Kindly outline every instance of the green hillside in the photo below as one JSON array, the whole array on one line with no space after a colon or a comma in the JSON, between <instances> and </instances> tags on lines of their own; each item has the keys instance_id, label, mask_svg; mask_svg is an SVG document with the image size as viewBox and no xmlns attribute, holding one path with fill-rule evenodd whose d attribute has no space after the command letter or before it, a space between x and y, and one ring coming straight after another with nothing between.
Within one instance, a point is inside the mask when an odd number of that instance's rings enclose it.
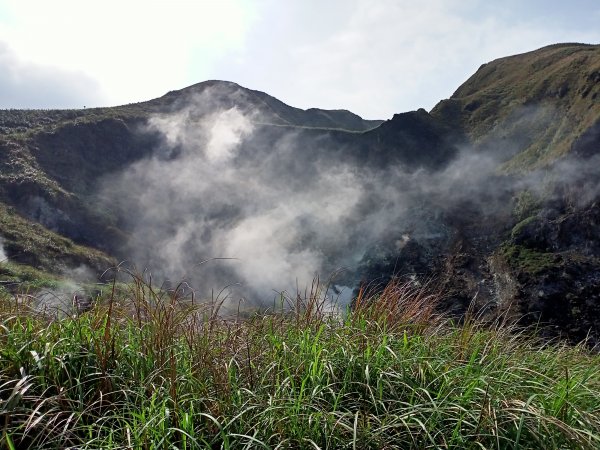
<instances>
[{"instance_id":1,"label":"green hillside","mask_svg":"<svg viewBox=\"0 0 600 450\"><path fill-rule=\"evenodd\" d=\"M574 150L584 153L595 151L586 144L591 138L597 140L600 124L600 45L557 44L531 52L499 59L483 65L476 73L457 89L450 99L441 101L431 112L434 117L465 130L475 144L483 148L496 145L496 141L504 141L515 148L508 150L513 158L505 164L508 169L521 170L547 164Z\"/></svg>"}]
</instances>

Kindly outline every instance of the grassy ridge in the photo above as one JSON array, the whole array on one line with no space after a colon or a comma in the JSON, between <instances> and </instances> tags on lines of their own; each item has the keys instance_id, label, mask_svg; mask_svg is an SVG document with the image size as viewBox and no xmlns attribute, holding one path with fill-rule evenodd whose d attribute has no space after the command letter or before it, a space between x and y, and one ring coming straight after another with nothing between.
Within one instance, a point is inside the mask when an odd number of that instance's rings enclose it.
<instances>
[{"instance_id":1,"label":"grassy ridge","mask_svg":"<svg viewBox=\"0 0 600 450\"><path fill-rule=\"evenodd\" d=\"M96 249L77 244L71 240L21 216L14 208L0 202L0 243L12 262L28 265L45 272L56 274L67 271L69 267L76 267L83 264L93 268L103 268L112 266L116 262L104 253ZM7 265L4 261L0 261L0 274L4 273Z\"/></svg>"},{"instance_id":2,"label":"grassy ridge","mask_svg":"<svg viewBox=\"0 0 600 450\"><path fill-rule=\"evenodd\" d=\"M5 297L0 318L0 448L192 449L201 448L600 448L600 359L579 347L540 344L505 327L483 327L470 320L459 327L432 314L434 297L405 285L392 284L377 298L360 297L353 312L344 318L326 313L323 292L317 284L304 298L289 299L291 310L230 319L218 316L219 302L199 304L180 289L162 292L136 276L130 285L112 290L92 311L59 321L35 313L27 305Z\"/></svg>"}]
</instances>

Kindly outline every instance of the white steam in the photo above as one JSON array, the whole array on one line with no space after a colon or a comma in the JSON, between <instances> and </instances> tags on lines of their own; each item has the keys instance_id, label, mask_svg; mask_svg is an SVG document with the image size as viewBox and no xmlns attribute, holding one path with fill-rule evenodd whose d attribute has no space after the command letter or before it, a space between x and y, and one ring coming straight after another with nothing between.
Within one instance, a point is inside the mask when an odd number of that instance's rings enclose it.
<instances>
[{"instance_id":1,"label":"white steam","mask_svg":"<svg viewBox=\"0 0 600 450\"><path fill-rule=\"evenodd\" d=\"M0 263L9 261L8 260L8 257L5 251L4 246L4 239L1 235L0 237Z\"/></svg>"},{"instance_id":2,"label":"white steam","mask_svg":"<svg viewBox=\"0 0 600 450\"><path fill-rule=\"evenodd\" d=\"M264 296L258 301L269 301L273 291L295 291L297 286L307 286L317 274L325 277L338 266L346 261L327 261L333 247L349 247L348 236L344 235L345 224L356 222L355 209L364 199L362 182L352 168L344 165L326 166L316 161L300 161L305 145L316 145L299 140L293 132L281 136L273 142L256 136L253 113L243 113L236 107L214 110L214 97L210 91L196 98L192 104L175 113L153 118L148 127L164 136L164 146L154 157L136 163L106 183L104 195L118 204L133 230L131 248L138 269L149 268L175 281L184 277L191 278L205 294L236 282L244 286L235 295ZM202 262L212 258L231 258L230 262L216 261L198 266ZM366 217L363 226L372 227Z\"/></svg>"},{"instance_id":3,"label":"white steam","mask_svg":"<svg viewBox=\"0 0 600 450\"><path fill-rule=\"evenodd\" d=\"M221 102L224 97L243 97L243 93L219 92L219 86L205 90L189 104L175 112L155 117L149 123L149 128L163 137L162 145L152 157L139 161L105 181L102 195L124 220L132 236L128 252L139 270L148 269L164 278L177 282L186 277L202 295L209 296L227 286L234 302L243 296L260 303L270 303L274 292L303 290L317 274L324 279L341 268L349 268L349 274L374 246L382 242L399 252L416 242L433 255L452 239L452 226L447 223L447 217L461 218L461 210L467 205L475 221L484 216L510 215L512 193L539 184L548 173L531 173L527 179L496 174L498 159L515 153L510 143L499 151L478 153L466 147L445 168L434 172L422 169L410 171L398 163L384 168L361 163L359 158L348 157L327 134L298 129L266 126L256 112ZM338 282L345 301L358 280L350 277ZM562 174L575 170L565 165ZM212 258L231 258L225 261Z\"/></svg>"}]
</instances>

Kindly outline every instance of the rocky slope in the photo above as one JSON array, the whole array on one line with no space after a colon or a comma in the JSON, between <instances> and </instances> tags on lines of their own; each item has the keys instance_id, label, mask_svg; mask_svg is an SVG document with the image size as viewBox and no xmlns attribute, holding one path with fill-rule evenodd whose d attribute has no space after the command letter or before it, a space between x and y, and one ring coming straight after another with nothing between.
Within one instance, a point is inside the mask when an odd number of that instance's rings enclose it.
<instances>
[{"instance_id":1,"label":"rocky slope","mask_svg":"<svg viewBox=\"0 0 600 450\"><path fill-rule=\"evenodd\" d=\"M511 314L526 323L549 322L555 331L577 340L600 335L600 229L598 160L600 147L600 45L560 44L486 63L448 99L442 101L429 113L423 110L398 114L388 121L367 121L347 111L299 110L268 95L227 82L207 81L148 102L117 107L71 111L0 111L0 196L6 225L0 230L8 259L51 271L82 264L98 269L136 253L141 261L168 265L169 246L177 248L181 266L192 265L204 256L203 249L219 252L232 249L215 244L220 230L229 230L225 240L239 243L241 226L267 227L276 224L290 232L272 232L279 254L285 250L285 266L294 271L298 257L319 261L319 269L332 271L343 265L347 267L339 285L380 284L392 277L432 278L445 295L445 309L461 314L472 304L488 315ZM215 279L226 279L236 273L221 268ZM218 137L220 153L210 153ZM162 247L164 257L154 255ZM44 246L34 242L58 243Z\"/></svg>"},{"instance_id":2,"label":"rocky slope","mask_svg":"<svg viewBox=\"0 0 600 450\"><path fill-rule=\"evenodd\" d=\"M435 195L423 199L417 211L420 227L427 230L411 234L409 225L396 234L404 236L405 245L398 251L391 240L382 243L363 259L363 268L369 280L380 276L384 283L392 275L418 273L433 276L446 296L446 308L462 313L470 304L492 315L509 314L527 324L551 323L546 333L567 335L574 340L587 339L595 345L600 329L600 250L598 213L600 133L600 45L561 44L520 55L504 58L485 64L448 99L441 101L429 115L465 138L461 145L464 154L472 155L458 162L469 169L462 172L472 186L469 194L454 202L436 203ZM476 159L486 162L473 164L473 154ZM465 189L460 182L451 187ZM438 177L444 178L444 168Z\"/></svg>"},{"instance_id":3,"label":"rocky slope","mask_svg":"<svg viewBox=\"0 0 600 450\"><path fill-rule=\"evenodd\" d=\"M600 305L598 218L598 159L600 148L600 46L562 44L546 47L536 51L501 59L485 64L448 99L441 102L431 112L432 116L463 131L475 152L493 155L498 164L496 171L513 186L507 191L504 217L497 217L494 211L491 224L480 217L471 218L467 240L482 239L462 252L469 263L450 262L448 285L453 286L462 279L469 290L459 286L459 292L469 291L499 307L510 308L527 323L549 322L575 339L584 339L591 328L598 334ZM487 286L483 290L475 283L478 279ZM498 182L499 189L505 189L506 183Z\"/></svg>"}]
</instances>

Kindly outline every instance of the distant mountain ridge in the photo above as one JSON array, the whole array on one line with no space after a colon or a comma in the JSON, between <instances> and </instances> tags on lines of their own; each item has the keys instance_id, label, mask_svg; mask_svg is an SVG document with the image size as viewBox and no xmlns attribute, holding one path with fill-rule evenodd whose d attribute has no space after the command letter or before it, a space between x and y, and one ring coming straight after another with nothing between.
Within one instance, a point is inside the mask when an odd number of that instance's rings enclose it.
<instances>
[{"instance_id":1,"label":"distant mountain ridge","mask_svg":"<svg viewBox=\"0 0 600 450\"><path fill-rule=\"evenodd\" d=\"M263 92L245 88L233 82L216 80L209 80L176 91L172 91L157 99L146 102L153 106L158 106L161 111L178 106L182 101L187 102L190 97L200 95L208 89L215 89L223 107L240 107L245 113L253 110L270 123L278 125L285 125L316 128L323 128L353 131L365 131L376 127L384 121L378 120L364 120L359 116L347 110L327 110L316 108L304 110L290 106Z\"/></svg>"}]
</instances>

